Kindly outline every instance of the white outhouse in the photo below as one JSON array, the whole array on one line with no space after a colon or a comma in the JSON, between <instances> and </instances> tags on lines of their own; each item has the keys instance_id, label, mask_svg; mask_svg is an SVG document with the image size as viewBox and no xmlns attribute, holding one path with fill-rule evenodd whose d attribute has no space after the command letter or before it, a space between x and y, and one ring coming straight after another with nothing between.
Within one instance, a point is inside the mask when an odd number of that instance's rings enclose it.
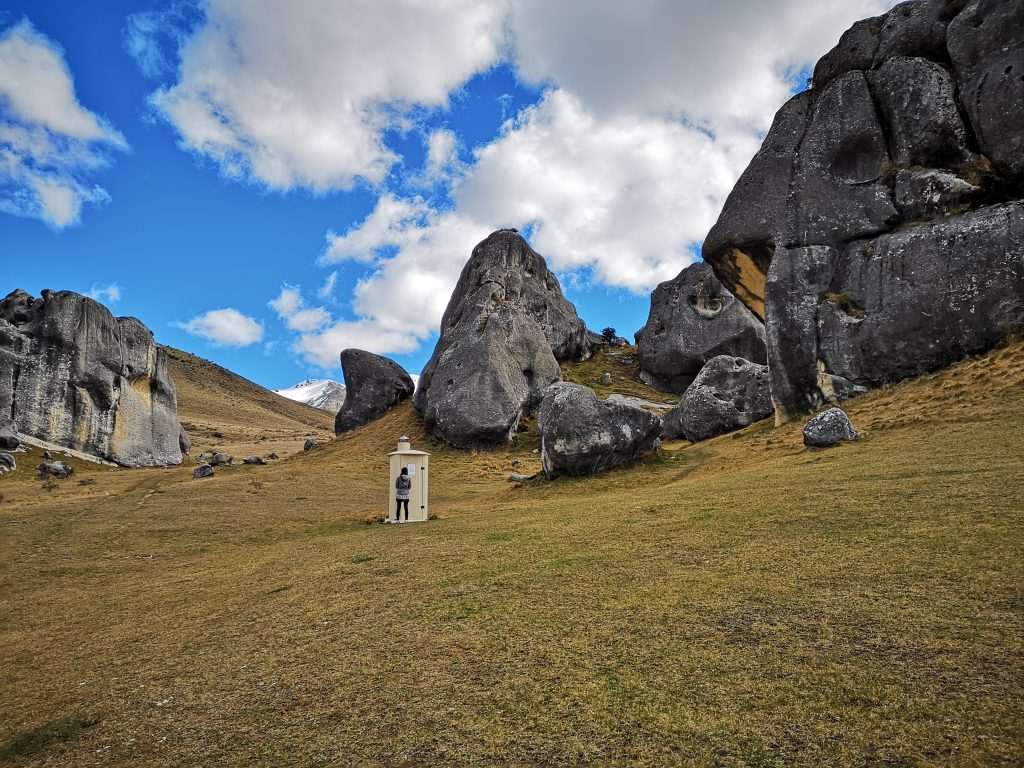
<instances>
[{"instance_id":1,"label":"white outhouse","mask_svg":"<svg viewBox=\"0 0 1024 768\"><path fill-rule=\"evenodd\" d=\"M388 496L388 519L394 520L396 505L396 481L403 467L407 468L411 483L408 521L427 521L429 512L428 499L428 483L429 453L411 448L410 437L402 436L399 440L397 449L389 453L390 465Z\"/></svg>"}]
</instances>

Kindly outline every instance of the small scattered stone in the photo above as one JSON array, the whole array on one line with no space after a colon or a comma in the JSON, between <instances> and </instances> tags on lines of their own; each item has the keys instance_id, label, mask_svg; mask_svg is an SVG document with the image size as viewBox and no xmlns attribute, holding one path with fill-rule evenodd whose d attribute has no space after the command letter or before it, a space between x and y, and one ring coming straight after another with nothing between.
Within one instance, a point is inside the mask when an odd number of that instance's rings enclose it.
<instances>
[{"instance_id":1,"label":"small scattered stone","mask_svg":"<svg viewBox=\"0 0 1024 768\"><path fill-rule=\"evenodd\" d=\"M243 458L243 464L250 465L266 465L267 463L264 459L258 456L252 455L254 456L247 456Z\"/></svg>"},{"instance_id":2,"label":"small scattered stone","mask_svg":"<svg viewBox=\"0 0 1024 768\"><path fill-rule=\"evenodd\" d=\"M275 460L279 458L278 454L277 454L273 452L269 454L268 454L266 458L270 460Z\"/></svg>"},{"instance_id":3,"label":"small scattered stone","mask_svg":"<svg viewBox=\"0 0 1024 768\"><path fill-rule=\"evenodd\" d=\"M318 446L318 443L315 438L310 438L304 443L303 450L308 451Z\"/></svg>"},{"instance_id":4,"label":"small scattered stone","mask_svg":"<svg viewBox=\"0 0 1024 768\"><path fill-rule=\"evenodd\" d=\"M522 464L521 460L517 459L514 459L511 464L512 468L517 468L521 466Z\"/></svg>"},{"instance_id":5,"label":"small scattered stone","mask_svg":"<svg viewBox=\"0 0 1024 768\"><path fill-rule=\"evenodd\" d=\"M42 462L38 467L40 477L44 478L48 476L59 478L66 478L73 474L73 468L62 461Z\"/></svg>"},{"instance_id":6,"label":"small scattered stone","mask_svg":"<svg viewBox=\"0 0 1024 768\"><path fill-rule=\"evenodd\" d=\"M214 470L209 464L202 464L195 469L193 475L194 478L202 478L214 476Z\"/></svg>"},{"instance_id":7,"label":"small scattered stone","mask_svg":"<svg viewBox=\"0 0 1024 768\"><path fill-rule=\"evenodd\" d=\"M612 382L612 378L610 373L606 372L601 376L601 384L606 385L610 385Z\"/></svg>"},{"instance_id":8,"label":"small scattered stone","mask_svg":"<svg viewBox=\"0 0 1024 768\"><path fill-rule=\"evenodd\" d=\"M530 481L536 478L537 475L526 475L518 473L511 473L508 478L508 482L514 482L518 483Z\"/></svg>"},{"instance_id":9,"label":"small scattered stone","mask_svg":"<svg viewBox=\"0 0 1024 768\"><path fill-rule=\"evenodd\" d=\"M803 438L805 446L814 447L831 447L842 441L859 441L859 434L850 421L846 413L841 408L833 407L815 416L806 423L803 430Z\"/></svg>"},{"instance_id":10,"label":"small scattered stone","mask_svg":"<svg viewBox=\"0 0 1024 768\"><path fill-rule=\"evenodd\" d=\"M234 457L223 453L215 453L210 459L208 463L212 466L230 465L233 464Z\"/></svg>"},{"instance_id":11,"label":"small scattered stone","mask_svg":"<svg viewBox=\"0 0 1024 768\"><path fill-rule=\"evenodd\" d=\"M48 461L52 460L53 458L51 453L47 450L46 449L43 453L43 458Z\"/></svg>"},{"instance_id":12,"label":"small scattered stone","mask_svg":"<svg viewBox=\"0 0 1024 768\"><path fill-rule=\"evenodd\" d=\"M7 472L12 472L16 470L17 464L14 456L9 453L0 453L0 474L3 474Z\"/></svg>"}]
</instances>

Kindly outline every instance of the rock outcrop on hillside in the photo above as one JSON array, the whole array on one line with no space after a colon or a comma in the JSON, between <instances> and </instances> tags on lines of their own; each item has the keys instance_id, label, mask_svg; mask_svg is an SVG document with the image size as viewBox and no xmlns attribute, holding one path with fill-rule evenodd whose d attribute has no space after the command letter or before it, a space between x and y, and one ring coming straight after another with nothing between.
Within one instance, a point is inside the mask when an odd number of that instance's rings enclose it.
<instances>
[{"instance_id":1,"label":"rock outcrop on hillside","mask_svg":"<svg viewBox=\"0 0 1024 768\"><path fill-rule=\"evenodd\" d=\"M658 284L652 295L648 322L636 335L641 379L647 384L675 393L683 394L708 360L720 355L731 355L762 364L766 361L764 328L762 322L720 283L709 264L696 263L681 271L675 279Z\"/></svg>"},{"instance_id":2,"label":"rock outcrop on hillside","mask_svg":"<svg viewBox=\"0 0 1024 768\"><path fill-rule=\"evenodd\" d=\"M812 88L794 97L779 111L763 145L730 195L718 221L705 240L703 256L727 288L765 320L772 393L778 421L835 400L859 386L873 386L948 364L994 345L1005 327L1024 322L1024 238L1021 220L1024 191L1024 0L916 0L899 5L883 16L855 23L815 68Z\"/></svg>"},{"instance_id":3,"label":"rock outcrop on hillside","mask_svg":"<svg viewBox=\"0 0 1024 768\"><path fill-rule=\"evenodd\" d=\"M39 300L18 289L0 301L0 412L11 414L20 434L130 467L181 464L175 385L167 372L166 353L154 343L152 334L137 318L114 318L108 310L94 300L69 291L44 291Z\"/></svg>"},{"instance_id":4,"label":"rock outcrop on hillside","mask_svg":"<svg viewBox=\"0 0 1024 768\"><path fill-rule=\"evenodd\" d=\"M693 443L742 428L771 414L772 408L769 386L768 367L740 358L723 355L714 358L707 363L687 390L680 404L664 415L663 436L669 438L684 437Z\"/></svg>"},{"instance_id":5,"label":"rock outcrop on hillside","mask_svg":"<svg viewBox=\"0 0 1024 768\"><path fill-rule=\"evenodd\" d=\"M513 230L499 230L477 245L464 268L443 317L440 338L420 378L414 401L429 430L436 436L458 447L496 445L509 441L516 432L522 417L538 407L548 386L561 379L559 362L582 360L590 354L589 333L570 302L564 298L556 276L549 271L544 260Z\"/></svg>"},{"instance_id":6,"label":"rock outcrop on hillside","mask_svg":"<svg viewBox=\"0 0 1024 768\"><path fill-rule=\"evenodd\" d=\"M339 354L345 381L345 398L335 420L335 433L339 435L373 421L400 402L412 396L415 388L411 377L400 365L385 357L360 349L346 349Z\"/></svg>"},{"instance_id":7,"label":"rock outcrop on hillside","mask_svg":"<svg viewBox=\"0 0 1024 768\"><path fill-rule=\"evenodd\" d=\"M548 388L541 404L539 422L542 467L547 478L597 474L633 460L656 449L661 431L661 419L648 411L623 402L598 399L594 391L582 385L560 381Z\"/></svg>"}]
</instances>

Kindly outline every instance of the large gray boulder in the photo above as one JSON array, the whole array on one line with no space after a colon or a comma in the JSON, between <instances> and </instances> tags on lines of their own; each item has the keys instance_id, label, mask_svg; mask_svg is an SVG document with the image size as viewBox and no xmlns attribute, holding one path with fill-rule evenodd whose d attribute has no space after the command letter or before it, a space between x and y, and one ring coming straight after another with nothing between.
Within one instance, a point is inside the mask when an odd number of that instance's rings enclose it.
<instances>
[{"instance_id":1,"label":"large gray boulder","mask_svg":"<svg viewBox=\"0 0 1024 768\"><path fill-rule=\"evenodd\" d=\"M854 25L815 68L814 87L794 97L779 112L760 150L739 180L704 244L703 257L726 287L765 321L772 395L780 421L877 384L948 364L965 354L982 352L998 340L1002 327L1019 321L1024 292L1020 279L1019 207L1024 169L1024 0L916 0Z\"/></svg>"},{"instance_id":2,"label":"large gray boulder","mask_svg":"<svg viewBox=\"0 0 1024 768\"><path fill-rule=\"evenodd\" d=\"M957 76L960 100L973 127L974 135L983 153L991 159L1001 173L1019 182L1024 174L1024 0L971 0L948 26L948 50Z\"/></svg>"},{"instance_id":3,"label":"large gray boulder","mask_svg":"<svg viewBox=\"0 0 1024 768\"><path fill-rule=\"evenodd\" d=\"M560 362L583 360L591 353L587 329L563 294L557 279L548 269L545 262L516 232L500 229L477 245L465 266L442 319L440 339L419 380L414 402L432 434L458 447L497 445L512 439L523 416L538 407L548 386L561 379Z\"/></svg>"},{"instance_id":4,"label":"large gray boulder","mask_svg":"<svg viewBox=\"0 0 1024 768\"><path fill-rule=\"evenodd\" d=\"M761 363L766 361L764 327L760 320L721 284L708 264L696 263L686 268L673 280L661 283L652 294L648 322L636 335L641 378L650 385L675 393L684 393L708 360L720 355L730 355Z\"/></svg>"},{"instance_id":5,"label":"large gray boulder","mask_svg":"<svg viewBox=\"0 0 1024 768\"><path fill-rule=\"evenodd\" d=\"M767 281L767 333L772 396L779 422L842 398L850 384L868 387L895 381L949 365L967 355L979 353L995 345L1006 328L1024 323L1024 203L1011 203L978 210L848 245L842 252L823 246L776 250Z\"/></svg>"},{"instance_id":6,"label":"large gray boulder","mask_svg":"<svg viewBox=\"0 0 1024 768\"><path fill-rule=\"evenodd\" d=\"M339 354L345 381L345 399L335 419L335 433L339 435L373 421L400 402L411 397L414 391L414 385L410 376L400 365L385 357L360 349L347 349Z\"/></svg>"},{"instance_id":7,"label":"large gray boulder","mask_svg":"<svg viewBox=\"0 0 1024 768\"><path fill-rule=\"evenodd\" d=\"M660 418L643 409L624 403L598 399L593 390L578 384L559 382L549 387L541 404L539 421L542 467L547 478L596 474L636 459L656 449L662 425Z\"/></svg>"},{"instance_id":8,"label":"large gray boulder","mask_svg":"<svg viewBox=\"0 0 1024 768\"><path fill-rule=\"evenodd\" d=\"M52 443L125 466L180 465L181 461L175 387L167 369L166 352L154 343L152 334L137 318L116 318L98 302L70 291L45 291L39 300L18 289L0 301L0 413L11 414L21 435Z\"/></svg>"},{"instance_id":9,"label":"large gray boulder","mask_svg":"<svg viewBox=\"0 0 1024 768\"><path fill-rule=\"evenodd\" d=\"M1007 328L1024 324L1024 203L1018 202L970 211L957 218L944 218L869 240L850 243L837 259L831 283L832 295L844 295L845 301L825 301L818 307L819 356L826 370L860 385L875 386L944 367L966 356L981 353L998 342Z\"/></svg>"},{"instance_id":10,"label":"large gray boulder","mask_svg":"<svg viewBox=\"0 0 1024 768\"><path fill-rule=\"evenodd\" d=\"M806 446L820 448L831 447L845 441L851 442L859 440L860 435L851 422L847 414L841 408L833 407L815 416L806 423L803 430L803 441Z\"/></svg>"},{"instance_id":11,"label":"large gray boulder","mask_svg":"<svg viewBox=\"0 0 1024 768\"><path fill-rule=\"evenodd\" d=\"M701 441L742 428L772 414L772 404L769 389L768 367L740 358L723 355L714 358L707 363L685 393L681 403L664 416L663 436L668 438L683 437L693 442Z\"/></svg>"}]
</instances>

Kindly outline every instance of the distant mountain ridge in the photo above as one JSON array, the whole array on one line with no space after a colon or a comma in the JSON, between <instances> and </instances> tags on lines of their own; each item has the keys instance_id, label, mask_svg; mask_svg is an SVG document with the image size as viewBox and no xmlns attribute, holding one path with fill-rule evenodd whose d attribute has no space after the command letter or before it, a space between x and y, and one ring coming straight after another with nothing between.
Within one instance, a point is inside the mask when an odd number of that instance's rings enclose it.
<instances>
[{"instance_id":1,"label":"distant mountain ridge","mask_svg":"<svg viewBox=\"0 0 1024 768\"><path fill-rule=\"evenodd\" d=\"M280 395L291 400L304 403L315 408L337 414L345 400L346 392L345 386L336 381L329 379L313 379L309 378L302 381L291 387L274 391Z\"/></svg>"}]
</instances>

